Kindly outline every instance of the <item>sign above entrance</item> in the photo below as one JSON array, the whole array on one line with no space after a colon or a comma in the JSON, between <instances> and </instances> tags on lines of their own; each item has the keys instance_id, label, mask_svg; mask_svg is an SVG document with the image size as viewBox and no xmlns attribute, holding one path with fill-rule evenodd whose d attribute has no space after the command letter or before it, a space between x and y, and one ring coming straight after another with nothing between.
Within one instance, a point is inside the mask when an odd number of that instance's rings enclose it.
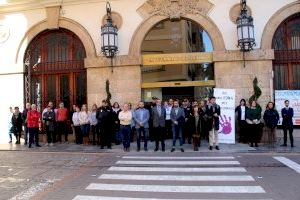
<instances>
[{"instance_id":1,"label":"sign above entrance","mask_svg":"<svg viewBox=\"0 0 300 200\"><path fill-rule=\"evenodd\" d=\"M182 64L193 64L208 63L212 63L213 61L213 54L211 53L174 53L172 54L155 54L143 55L143 64L144 66L163 65Z\"/></svg>"}]
</instances>

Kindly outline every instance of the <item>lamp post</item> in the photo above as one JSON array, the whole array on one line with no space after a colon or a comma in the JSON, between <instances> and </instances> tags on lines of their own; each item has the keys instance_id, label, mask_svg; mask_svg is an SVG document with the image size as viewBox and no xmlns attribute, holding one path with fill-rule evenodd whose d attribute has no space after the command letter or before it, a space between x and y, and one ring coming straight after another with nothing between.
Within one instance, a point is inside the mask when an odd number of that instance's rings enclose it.
<instances>
[{"instance_id":1,"label":"lamp post","mask_svg":"<svg viewBox=\"0 0 300 200\"><path fill-rule=\"evenodd\" d=\"M111 9L110 3L108 1L106 4L107 19L107 23L102 26L101 29L101 43L102 41L101 50L102 52L106 58L110 58L111 60L111 67L113 64L113 59L118 51L118 30L117 26L113 25Z\"/></svg>"},{"instance_id":2,"label":"lamp post","mask_svg":"<svg viewBox=\"0 0 300 200\"><path fill-rule=\"evenodd\" d=\"M240 15L237 19L236 21L237 23L237 30L238 42L238 46L243 53L243 54L244 68L245 66L245 52L247 52L251 51L256 44L255 43L254 31L253 18L252 16L248 14L246 0L241 0L241 10Z\"/></svg>"}]
</instances>

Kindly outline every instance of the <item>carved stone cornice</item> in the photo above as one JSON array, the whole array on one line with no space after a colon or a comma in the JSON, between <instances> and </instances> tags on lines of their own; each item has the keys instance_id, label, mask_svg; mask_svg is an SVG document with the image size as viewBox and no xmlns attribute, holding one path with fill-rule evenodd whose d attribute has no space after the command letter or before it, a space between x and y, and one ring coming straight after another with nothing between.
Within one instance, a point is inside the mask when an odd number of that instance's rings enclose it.
<instances>
[{"instance_id":1,"label":"carved stone cornice","mask_svg":"<svg viewBox=\"0 0 300 200\"><path fill-rule=\"evenodd\" d=\"M207 0L147 0L137 11L143 18L147 18L155 15L166 16L170 18L170 20L178 20L183 16L187 14L200 15L206 16L212 8L213 6L214 5Z\"/></svg>"}]
</instances>

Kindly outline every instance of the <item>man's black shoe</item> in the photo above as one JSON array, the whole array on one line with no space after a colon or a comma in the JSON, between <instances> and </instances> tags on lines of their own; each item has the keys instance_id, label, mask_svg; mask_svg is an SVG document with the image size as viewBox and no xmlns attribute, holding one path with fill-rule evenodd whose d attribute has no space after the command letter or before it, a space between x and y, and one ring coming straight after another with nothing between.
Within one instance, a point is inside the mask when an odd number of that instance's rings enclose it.
<instances>
[{"instance_id":1,"label":"man's black shoe","mask_svg":"<svg viewBox=\"0 0 300 200\"><path fill-rule=\"evenodd\" d=\"M184 152L184 150L185 149L181 148L181 152Z\"/></svg>"},{"instance_id":2,"label":"man's black shoe","mask_svg":"<svg viewBox=\"0 0 300 200\"><path fill-rule=\"evenodd\" d=\"M172 147L171 152L174 152L175 150L175 148L173 148Z\"/></svg>"},{"instance_id":3,"label":"man's black shoe","mask_svg":"<svg viewBox=\"0 0 300 200\"><path fill-rule=\"evenodd\" d=\"M213 147L211 146L210 145L209 150L213 150Z\"/></svg>"},{"instance_id":4,"label":"man's black shoe","mask_svg":"<svg viewBox=\"0 0 300 200\"><path fill-rule=\"evenodd\" d=\"M36 146L37 147L41 147L38 143Z\"/></svg>"},{"instance_id":5,"label":"man's black shoe","mask_svg":"<svg viewBox=\"0 0 300 200\"><path fill-rule=\"evenodd\" d=\"M214 147L217 149L215 150L220 150L219 146Z\"/></svg>"},{"instance_id":6,"label":"man's black shoe","mask_svg":"<svg viewBox=\"0 0 300 200\"><path fill-rule=\"evenodd\" d=\"M158 150L158 148L156 148L155 147L154 152L157 152Z\"/></svg>"},{"instance_id":7,"label":"man's black shoe","mask_svg":"<svg viewBox=\"0 0 300 200\"><path fill-rule=\"evenodd\" d=\"M279 145L282 147L287 147L287 144L281 144L283 145Z\"/></svg>"}]
</instances>

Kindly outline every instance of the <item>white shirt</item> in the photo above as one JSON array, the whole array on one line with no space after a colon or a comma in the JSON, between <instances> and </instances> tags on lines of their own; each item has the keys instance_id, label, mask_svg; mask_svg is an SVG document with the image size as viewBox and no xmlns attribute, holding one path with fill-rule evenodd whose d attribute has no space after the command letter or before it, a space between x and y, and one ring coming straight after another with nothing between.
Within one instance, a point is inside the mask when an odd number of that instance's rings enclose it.
<instances>
[{"instance_id":1,"label":"white shirt","mask_svg":"<svg viewBox=\"0 0 300 200\"><path fill-rule=\"evenodd\" d=\"M91 123L90 122L90 112L81 111L80 113L79 111L79 119L80 125L83 125Z\"/></svg>"},{"instance_id":2,"label":"white shirt","mask_svg":"<svg viewBox=\"0 0 300 200\"><path fill-rule=\"evenodd\" d=\"M171 120L171 114L172 106L167 106L166 109L166 120Z\"/></svg>"},{"instance_id":3,"label":"white shirt","mask_svg":"<svg viewBox=\"0 0 300 200\"><path fill-rule=\"evenodd\" d=\"M72 119L74 126L80 126L79 113L80 112L74 112L72 118Z\"/></svg>"},{"instance_id":4,"label":"white shirt","mask_svg":"<svg viewBox=\"0 0 300 200\"><path fill-rule=\"evenodd\" d=\"M121 126L122 125L131 125L132 117L132 113L133 112L129 111L124 112L126 111L121 111L119 114L118 118L119 118Z\"/></svg>"},{"instance_id":5,"label":"white shirt","mask_svg":"<svg viewBox=\"0 0 300 200\"><path fill-rule=\"evenodd\" d=\"M245 120L246 119L245 114L246 114L245 110L246 110L245 106L241 106L241 120Z\"/></svg>"},{"instance_id":6,"label":"white shirt","mask_svg":"<svg viewBox=\"0 0 300 200\"><path fill-rule=\"evenodd\" d=\"M90 114L90 124L94 126L97 125L98 121L96 117L96 111L92 112Z\"/></svg>"}]
</instances>

